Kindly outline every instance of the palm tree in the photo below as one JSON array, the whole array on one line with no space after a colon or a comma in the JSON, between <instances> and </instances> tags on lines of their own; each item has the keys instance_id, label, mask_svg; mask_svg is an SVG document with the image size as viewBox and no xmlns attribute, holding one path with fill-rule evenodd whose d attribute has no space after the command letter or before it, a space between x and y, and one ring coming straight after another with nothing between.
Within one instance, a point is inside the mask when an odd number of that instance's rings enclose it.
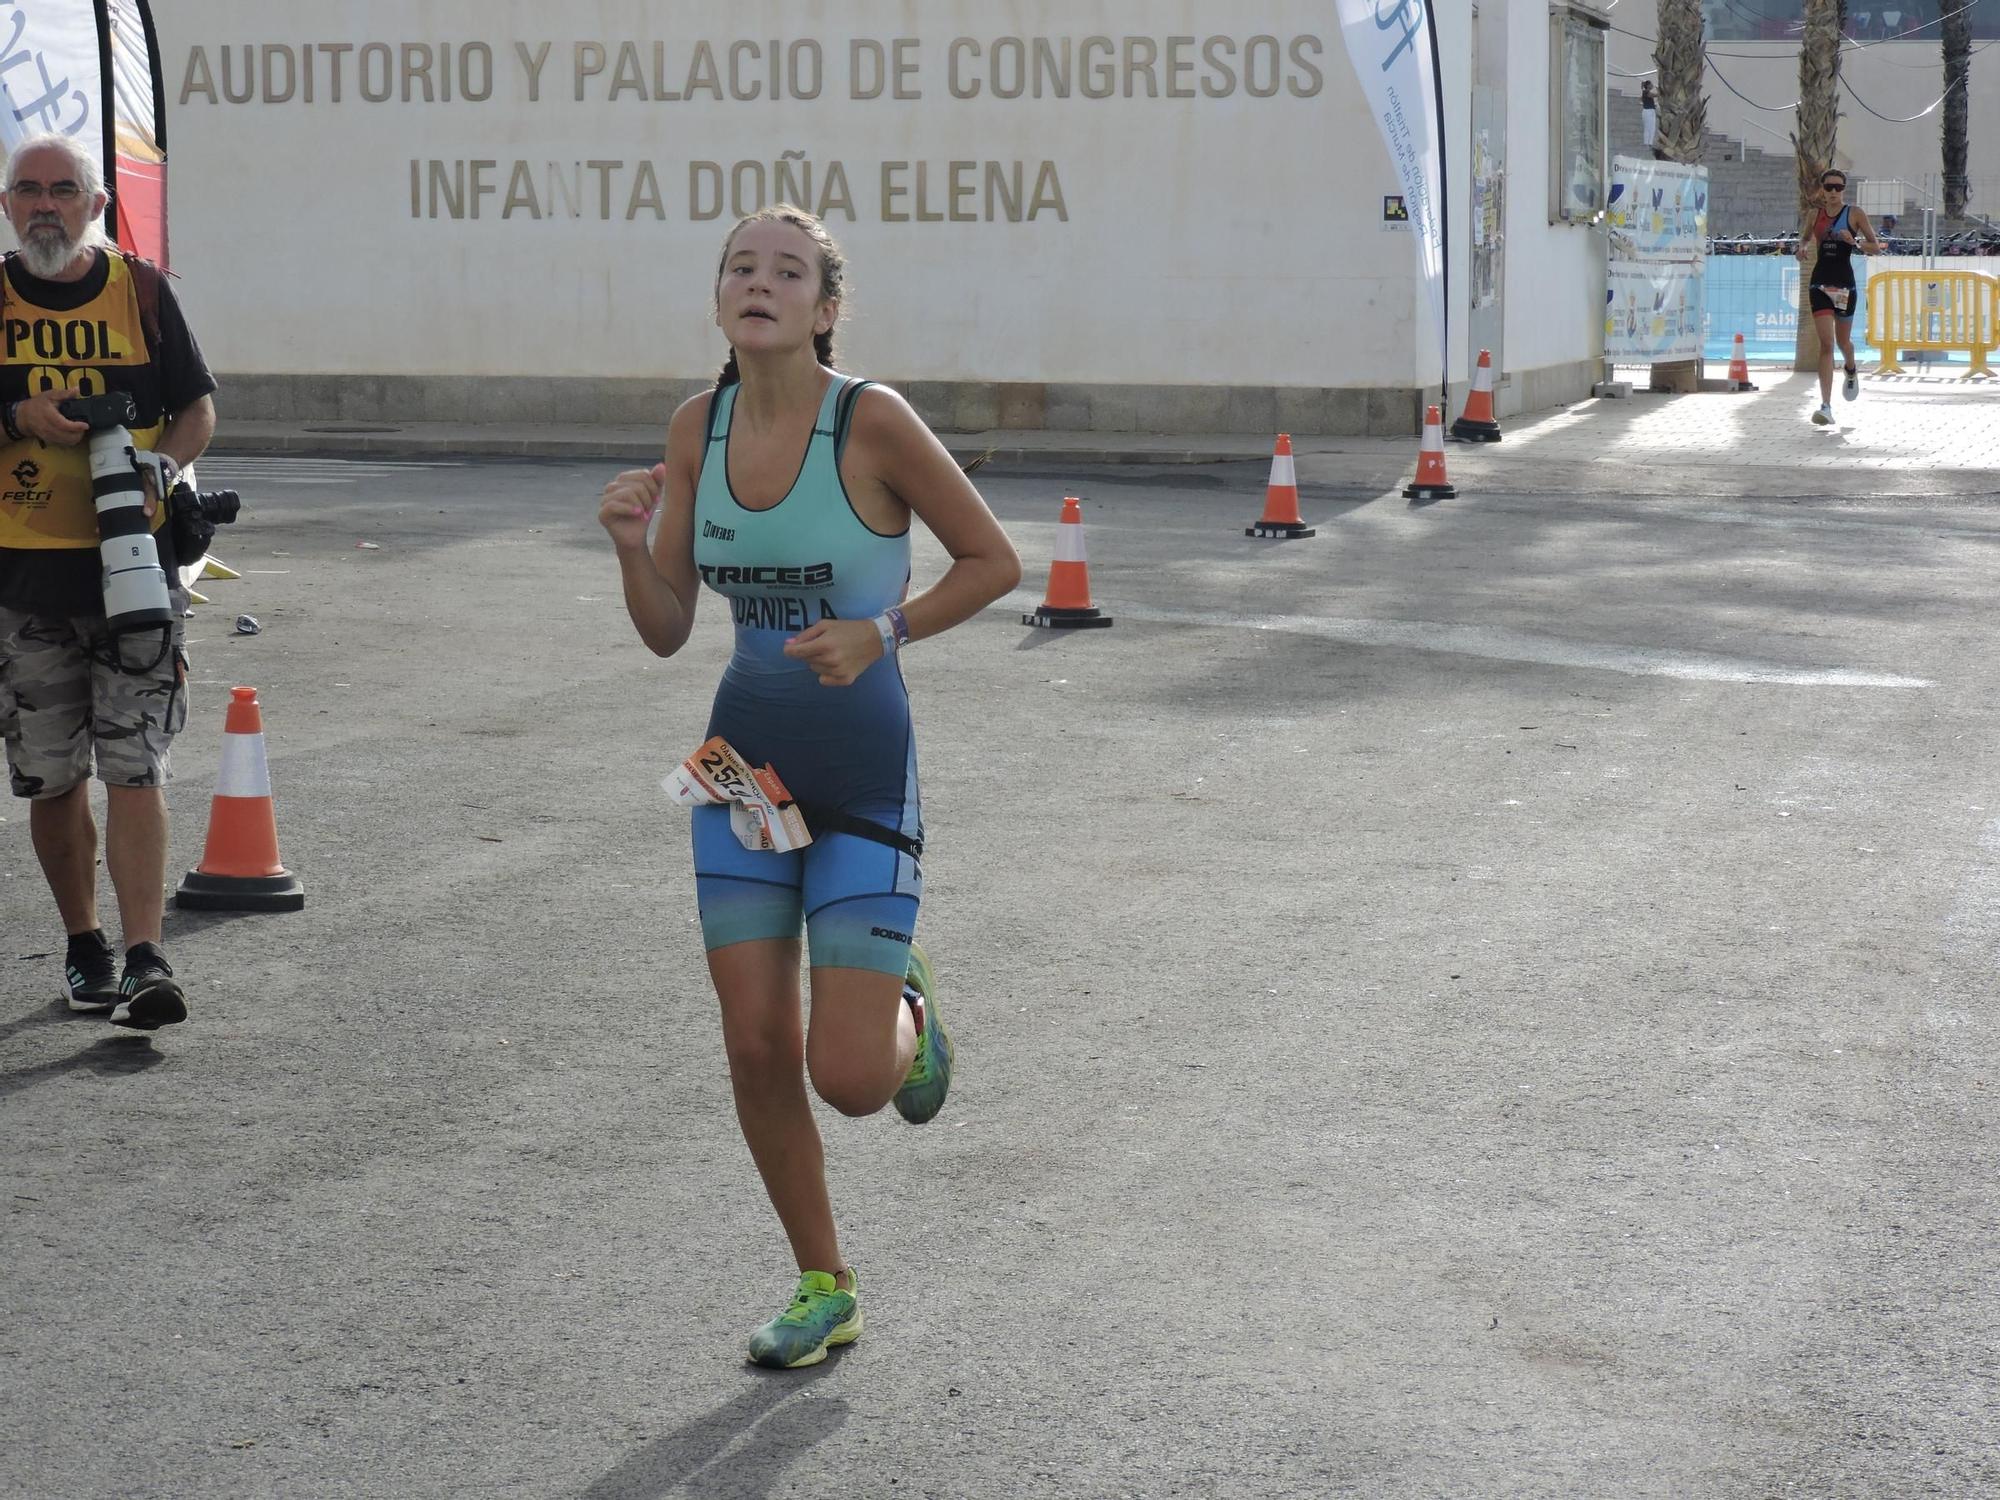
<instances>
[{"instance_id":1,"label":"palm tree","mask_svg":"<svg viewBox=\"0 0 2000 1500\"><path fill-rule=\"evenodd\" d=\"M1970 0L1943 0L1946 8L1942 18L1942 47L1945 90L1942 125L1942 151L1944 212L1954 219L1964 215L1968 198L1969 65L1971 41Z\"/></svg>"},{"instance_id":2,"label":"palm tree","mask_svg":"<svg viewBox=\"0 0 2000 1500\"><path fill-rule=\"evenodd\" d=\"M1701 0L1659 0L1657 15L1657 39L1654 59L1658 75L1659 100L1656 145L1663 159L1692 165L1700 160L1705 129L1705 99L1701 91L1704 74L1704 20Z\"/></svg>"},{"instance_id":3,"label":"palm tree","mask_svg":"<svg viewBox=\"0 0 2000 1500\"><path fill-rule=\"evenodd\" d=\"M1791 137L1796 156L1801 221L1807 224L1820 205L1818 183L1825 170L1834 164L1838 114L1837 100L1842 34L1840 0L1805 0L1802 43L1799 63L1800 97L1796 112L1797 127ZM1818 338L1809 309L1810 274L1818 247L1811 246L1800 277L1798 334L1795 349L1795 371L1818 369Z\"/></svg>"},{"instance_id":4,"label":"palm tree","mask_svg":"<svg viewBox=\"0 0 2000 1500\"><path fill-rule=\"evenodd\" d=\"M1657 39L1654 57L1658 78L1658 109L1655 151L1659 158L1685 164L1700 162L1705 131L1705 99L1701 90L1704 73L1704 22L1702 0L1658 0L1656 20ZM1652 368L1650 388L1661 391L1692 391L1698 386L1700 363L1698 359L1656 363Z\"/></svg>"}]
</instances>

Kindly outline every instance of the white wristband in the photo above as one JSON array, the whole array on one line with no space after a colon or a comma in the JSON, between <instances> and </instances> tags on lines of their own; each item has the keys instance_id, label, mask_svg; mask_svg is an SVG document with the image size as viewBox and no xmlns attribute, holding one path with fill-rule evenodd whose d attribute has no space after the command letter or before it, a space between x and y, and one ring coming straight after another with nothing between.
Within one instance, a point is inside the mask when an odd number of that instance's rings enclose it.
<instances>
[{"instance_id":1,"label":"white wristband","mask_svg":"<svg viewBox=\"0 0 2000 1500\"><path fill-rule=\"evenodd\" d=\"M874 617L872 622L877 630L881 640L883 657L896 653L898 646L897 636L888 612Z\"/></svg>"}]
</instances>

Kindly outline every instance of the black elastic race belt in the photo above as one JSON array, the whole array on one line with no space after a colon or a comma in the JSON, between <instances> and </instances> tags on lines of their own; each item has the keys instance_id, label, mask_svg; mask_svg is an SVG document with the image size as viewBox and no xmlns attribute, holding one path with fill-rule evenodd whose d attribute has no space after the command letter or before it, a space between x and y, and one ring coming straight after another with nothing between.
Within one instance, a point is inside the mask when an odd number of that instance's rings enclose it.
<instances>
[{"instance_id":1,"label":"black elastic race belt","mask_svg":"<svg viewBox=\"0 0 2000 1500\"><path fill-rule=\"evenodd\" d=\"M827 833L841 833L869 840L898 850L915 859L922 859L923 841L878 823L815 804L800 802L795 804L806 819L809 828L816 836Z\"/></svg>"}]
</instances>

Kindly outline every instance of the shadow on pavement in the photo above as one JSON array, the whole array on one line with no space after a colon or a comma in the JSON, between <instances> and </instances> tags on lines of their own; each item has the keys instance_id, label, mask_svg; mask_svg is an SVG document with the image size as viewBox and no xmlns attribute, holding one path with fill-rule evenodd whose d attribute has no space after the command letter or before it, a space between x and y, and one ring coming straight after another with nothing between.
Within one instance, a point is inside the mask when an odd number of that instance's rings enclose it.
<instances>
[{"instance_id":1,"label":"shadow on pavement","mask_svg":"<svg viewBox=\"0 0 2000 1500\"><path fill-rule=\"evenodd\" d=\"M698 1493L708 1500L761 1500L784 1471L814 1445L831 1435L848 1417L848 1402L840 1399L805 1399L812 1384L835 1371L845 1351L835 1351L816 1369L757 1378L749 1388L706 1416L698 1417L645 1446L582 1492L578 1500L660 1500L677 1492Z\"/></svg>"},{"instance_id":2,"label":"shadow on pavement","mask_svg":"<svg viewBox=\"0 0 2000 1500\"><path fill-rule=\"evenodd\" d=\"M76 1071L86 1070L108 1077L139 1073L166 1061L165 1057L153 1048L150 1036L121 1035L102 1039L67 1057L0 1074L0 1098L4 1098L42 1081Z\"/></svg>"},{"instance_id":3,"label":"shadow on pavement","mask_svg":"<svg viewBox=\"0 0 2000 1500\"><path fill-rule=\"evenodd\" d=\"M14 1020L0 1023L0 1042L33 1028L76 1020L101 1021L101 1016L70 1011L65 1000L58 998L40 1009Z\"/></svg>"}]
</instances>

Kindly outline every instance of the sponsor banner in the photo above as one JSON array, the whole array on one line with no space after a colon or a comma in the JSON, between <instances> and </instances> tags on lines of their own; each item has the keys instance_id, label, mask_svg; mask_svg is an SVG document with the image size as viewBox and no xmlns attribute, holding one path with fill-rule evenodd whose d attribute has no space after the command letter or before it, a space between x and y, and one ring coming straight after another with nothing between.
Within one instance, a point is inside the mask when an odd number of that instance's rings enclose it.
<instances>
[{"instance_id":1,"label":"sponsor banner","mask_svg":"<svg viewBox=\"0 0 2000 1500\"><path fill-rule=\"evenodd\" d=\"M1608 266L1605 325L1605 351L1608 358L1633 362L1667 361L1694 358L1702 353L1703 307L1703 279L1696 268L1686 263L1613 262Z\"/></svg>"},{"instance_id":2,"label":"sponsor banner","mask_svg":"<svg viewBox=\"0 0 2000 1500\"><path fill-rule=\"evenodd\" d=\"M1709 188L1707 167L1620 156L1614 157L1606 218L1619 258L1687 260L1700 258L1706 251Z\"/></svg>"},{"instance_id":3,"label":"sponsor banner","mask_svg":"<svg viewBox=\"0 0 2000 1500\"><path fill-rule=\"evenodd\" d=\"M1439 129L1434 22L1428 0L1337 0L1337 11L1349 59L1403 187L1400 222L1393 219L1385 201L1384 226L1410 228L1441 352L1447 351L1444 162Z\"/></svg>"}]
</instances>

